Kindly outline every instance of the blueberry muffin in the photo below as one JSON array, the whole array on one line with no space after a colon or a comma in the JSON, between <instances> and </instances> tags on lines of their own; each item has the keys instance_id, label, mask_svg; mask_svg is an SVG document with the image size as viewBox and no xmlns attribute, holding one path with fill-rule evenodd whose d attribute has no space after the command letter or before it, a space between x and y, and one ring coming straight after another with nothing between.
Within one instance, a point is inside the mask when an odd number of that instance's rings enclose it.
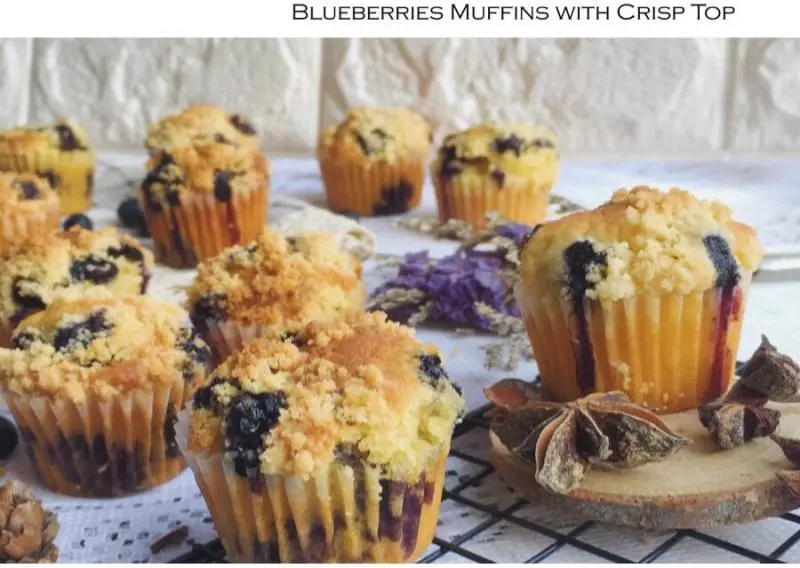
<instances>
[{"instance_id":1,"label":"blueberry muffin","mask_svg":"<svg viewBox=\"0 0 800 568\"><path fill-rule=\"evenodd\" d=\"M254 149L215 143L203 146L176 147L151 157L148 163L148 173L142 184L139 195L149 232L155 243L156 260L175 268L192 268L200 261L214 256L231 246L250 242L266 224L269 181L269 166L265 158Z\"/></svg>"},{"instance_id":2,"label":"blueberry muffin","mask_svg":"<svg viewBox=\"0 0 800 568\"><path fill-rule=\"evenodd\" d=\"M117 294L144 294L148 285L153 264L153 255L130 236L120 235L112 228L95 231L87 231L77 226L65 232L43 234L31 238L20 245L12 248L7 259L0 259L0 347L8 347L13 328L24 318L47 307L58 294L68 289L85 290L92 287L102 286Z\"/></svg>"},{"instance_id":3,"label":"blueberry muffin","mask_svg":"<svg viewBox=\"0 0 800 568\"><path fill-rule=\"evenodd\" d=\"M578 213L539 226L521 251L521 282L517 297L545 387L557 401L572 400L592 392L624 391L634 402L659 412L674 412L695 408L725 393L734 371L749 284L763 254L754 229L731 220L731 211L721 203L700 201L684 190L673 189L666 193L645 187L617 191L609 202L592 211Z\"/></svg>"},{"instance_id":4,"label":"blueberry muffin","mask_svg":"<svg viewBox=\"0 0 800 568\"><path fill-rule=\"evenodd\" d=\"M33 235L52 233L58 229L60 217L58 196L44 179L29 173L0 172L0 258L13 246L18 244Z\"/></svg>"},{"instance_id":5,"label":"blueberry muffin","mask_svg":"<svg viewBox=\"0 0 800 568\"><path fill-rule=\"evenodd\" d=\"M432 541L436 527L446 459L454 426L465 405L458 389L449 380L437 348L418 342L410 329L386 321L385 314L374 313L346 322L315 324L285 340L263 337L250 343L220 366L195 396L188 429L187 459L203 494L229 560L236 562L400 562L416 560Z\"/></svg>"},{"instance_id":6,"label":"blueberry muffin","mask_svg":"<svg viewBox=\"0 0 800 568\"><path fill-rule=\"evenodd\" d=\"M363 216L378 216L404 213L419 206L423 189L425 164L430 150L431 133L427 122L417 113L405 108L379 108L363 107L351 110L342 123L330 127L321 134L318 146L318 159L329 205L335 212L353 212Z\"/></svg>"},{"instance_id":7,"label":"blueberry muffin","mask_svg":"<svg viewBox=\"0 0 800 568\"><path fill-rule=\"evenodd\" d=\"M313 321L332 321L363 309L366 298L365 288L360 279L360 264L354 257L338 248L335 240L331 235L308 233L286 239L271 231L265 231L247 246L233 247L217 257L199 265L196 278L188 290L189 308L192 321L205 340L209 343L218 359L222 360L249 340L275 330L280 333L297 331Z\"/></svg>"},{"instance_id":8,"label":"blueberry muffin","mask_svg":"<svg viewBox=\"0 0 800 568\"><path fill-rule=\"evenodd\" d=\"M559 162L553 133L527 124L483 123L445 138L431 167L433 182L436 192L439 221L457 219L468 222L478 229L485 226L487 213L498 213L508 220L533 226L545 219L550 191L556 180Z\"/></svg>"},{"instance_id":9,"label":"blueberry muffin","mask_svg":"<svg viewBox=\"0 0 800 568\"><path fill-rule=\"evenodd\" d=\"M95 155L86 133L76 124L65 118L59 118L54 124L42 127L21 127L0 133L0 170L33 173L45 178L49 184L59 195L61 214L71 214L85 211L92 207Z\"/></svg>"},{"instance_id":10,"label":"blueberry muffin","mask_svg":"<svg viewBox=\"0 0 800 568\"><path fill-rule=\"evenodd\" d=\"M218 106L203 104L196 104L188 107L178 114L168 116L149 127L145 145L150 154L154 155L162 151L168 151L175 147L206 145L210 143L218 143L257 150L259 143L256 131L250 121L239 114L232 114Z\"/></svg>"},{"instance_id":11,"label":"blueberry muffin","mask_svg":"<svg viewBox=\"0 0 800 568\"><path fill-rule=\"evenodd\" d=\"M14 331L11 349L0 349L0 387L19 428L35 469L46 487L61 494L92 496L116 496L150 488L171 479L186 467L176 441L175 423L177 416L204 378L210 350L194 332L182 308L145 296L116 296L101 287L90 290L65 292L45 310L26 318Z\"/></svg>"}]
</instances>

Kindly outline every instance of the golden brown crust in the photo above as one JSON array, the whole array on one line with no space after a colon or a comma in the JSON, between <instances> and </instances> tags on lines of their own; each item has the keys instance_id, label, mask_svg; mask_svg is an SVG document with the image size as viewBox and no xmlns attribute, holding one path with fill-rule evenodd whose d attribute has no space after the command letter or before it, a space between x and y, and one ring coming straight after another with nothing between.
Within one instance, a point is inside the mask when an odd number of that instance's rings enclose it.
<instances>
[{"instance_id":1,"label":"golden brown crust","mask_svg":"<svg viewBox=\"0 0 800 568\"><path fill-rule=\"evenodd\" d=\"M367 165L377 162L385 162L394 163L399 157L411 155L423 159L428 155L431 139L431 132L428 123L421 115L407 108L392 108L360 107L351 110L340 124L329 127L320 136L318 146L318 157L335 161Z\"/></svg>"},{"instance_id":2,"label":"golden brown crust","mask_svg":"<svg viewBox=\"0 0 800 568\"><path fill-rule=\"evenodd\" d=\"M338 248L335 239L331 235L305 234L287 239L271 231L265 231L250 245L233 247L215 258L200 264L196 278L188 292L190 310L194 316L198 316L197 304L204 298L214 297L228 319L246 325L275 326L283 330L298 330L312 321L331 321L342 317L351 311L360 311L365 301L365 289L359 278L360 265L354 257Z\"/></svg>"},{"instance_id":3,"label":"golden brown crust","mask_svg":"<svg viewBox=\"0 0 800 568\"><path fill-rule=\"evenodd\" d=\"M85 290L99 284L92 281L93 275L98 275L100 280L106 280L101 285L118 294L140 294L146 285L153 267L153 255L130 236L118 234L113 227L91 232L74 226L66 232L35 234L27 240L12 247L5 259L0 259L0 318L11 319L35 303L41 307L49 304L64 289Z\"/></svg>"},{"instance_id":4,"label":"golden brown crust","mask_svg":"<svg viewBox=\"0 0 800 568\"><path fill-rule=\"evenodd\" d=\"M85 131L74 122L66 118L60 117L51 125L40 127L22 126L0 133L0 143L8 149L12 147L18 153L46 151L55 149L65 152L81 152L93 154L89 138Z\"/></svg>"},{"instance_id":5,"label":"golden brown crust","mask_svg":"<svg viewBox=\"0 0 800 568\"><path fill-rule=\"evenodd\" d=\"M283 402L274 406L276 422L261 438L260 469L264 474L312 475L328 468L338 455L349 453L381 469L389 477L402 480L416 479L449 440L454 425L463 410L464 401L444 373L436 347L418 342L410 329L388 322L383 313L361 314L347 322L312 324L290 341L264 337L248 344L219 367L198 394L190 423L190 448L194 451L221 451L225 424L233 407L249 394L272 393L272 400Z\"/></svg>"},{"instance_id":6,"label":"golden brown crust","mask_svg":"<svg viewBox=\"0 0 800 568\"><path fill-rule=\"evenodd\" d=\"M15 212L33 211L58 205L58 196L45 179L31 173L0 172L0 217Z\"/></svg>"},{"instance_id":7,"label":"golden brown crust","mask_svg":"<svg viewBox=\"0 0 800 568\"><path fill-rule=\"evenodd\" d=\"M703 241L705 237L718 235L728 244L741 270L755 271L764 253L752 227L731 221L731 210L720 203L699 200L685 190L673 189L665 193L649 187L636 187L631 190L618 190L609 202L592 211L576 213L542 225L524 247L521 262L521 274L527 288L554 286L564 288L567 278L563 252L577 241L590 241L596 253L606 257L606 268L592 267L588 278L593 285L586 293L587 297L617 300L642 292L686 294L711 288L718 276Z\"/></svg>"},{"instance_id":8,"label":"golden brown crust","mask_svg":"<svg viewBox=\"0 0 800 568\"><path fill-rule=\"evenodd\" d=\"M210 353L206 345L195 335L186 321L186 314L178 306L144 296L116 296L101 287L89 290L64 292L45 310L24 319L13 333L14 349L0 350L0 386L17 394L39 395L53 398L64 397L77 402L84 400L88 392L109 399L119 393L138 389L149 390L155 384L168 384L178 380L194 383L201 379Z\"/></svg>"},{"instance_id":9,"label":"golden brown crust","mask_svg":"<svg viewBox=\"0 0 800 568\"><path fill-rule=\"evenodd\" d=\"M259 142L255 131L249 120L238 114L232 114L217 105L196 104L188 107L178 114L168 116L156 123L150 125L145 145L152 154L177 147L203 145L216 143L252 149L257 149Z\"/></svg>"}]
</instances>

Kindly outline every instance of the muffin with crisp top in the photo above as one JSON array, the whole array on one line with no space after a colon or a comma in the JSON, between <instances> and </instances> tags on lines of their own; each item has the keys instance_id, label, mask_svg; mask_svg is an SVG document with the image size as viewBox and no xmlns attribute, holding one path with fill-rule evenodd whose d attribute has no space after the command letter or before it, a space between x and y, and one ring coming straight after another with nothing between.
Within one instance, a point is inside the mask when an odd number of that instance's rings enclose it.
<instances>
[{"instance_id":1,"label":"muffin with crisp top","mask_svg":"<svg viewBox=\"0 0 800 568\"><path fill-rule=\"evenodd\" d=\"M365 287L360 279L360 263L350 254L339 249L332 235L307 233L287 239L271 231L264 231L250 245L233 247L220 255L199 265L196 278L188 290L189 311L196 328L212 347L217 358L221 361L249 340L273 332L296 332L312 321L331 322L363 309L366 297Z\"/></svg>"},{"instance_id":2,"label":"muffin with crisp top","mask_svg":"<svg viewBox=\"0 0 800 568\"><path fill-rule=\"evenodd\" d=\"M362 107L351 110L340 124L329 127L320 136L317 153L328 202L335 212L351 212L363 216L378 216L404 213L419 206L423 188L425 164L430 150L431 134L429 126L420 115L408 109Z\"/></svg>"},{"instance_id":3,"label":"muffin with crisp top","mask_svg":"<svg viewBox=\"0 0 800 568\"><path fill-rule=\"evenodd\" d=\"M133 238L118 234L113 227L91 232L74 226L69 231L39 234L12 248L6 259L0 259L0 347L7 347L14 327L27 316L44 309L62 292L70 289L79 291L99 286L107 288L116 294L145 294L153 266L153 255Z\"/></svg>"},{"instance_id":4,"label":"muffin with crisp top","mask_svg":"<svg viewBox=\"0 0 800 568\"><path fill-rule=\"evenodd\" d=\"M481 123L464 131L446 136L431 167L433 182L436 192L439 219L443 222L452 219L464 220L479 229L485 226L487 214L498 213L508 220L533 226L545 219L550 191L556 180L559 162L554 135L549 131L527 124Z\"/></svg>"},{"instance_id":5,"label":"muffin with crisp top","mask_svg":"<svg viewBox=\"0 0 800 568\"><path fill-rule=\"evenodd\" d=\"M0 172L0 259L13 246L33 236L51 233L58 229L60 217L58 196L49 185L45 179L30 173Z\"/></svg>"},{"instance_id":6,"label":"muffin with crisp top","mask_svg":"<svg viewBox=\"0 0 800 568\"><path fill-rule=\"evenodd\" d=\"M60 118L51 125L40 127L24 126L0 133L0 169L24 173L33 173L46 179L52 189L56 191L59 197L61 214L79 213L90 209L92 205L95 156L87 135L78 125L66 118Z\"/></svg>"},{"instance_id":7,"label":"muffin with crisp top","mask_svg":"<svg viewBox=\"0 0 800 568\"><path fill-rule=\"evenodd\" d=\"M718 202L701 201L685 191L674 189L666 193L645 186L616 192L609 202L592 211L578 213L538 226L522 250L520 262L522 283L517 291L518 300L545 388L558 401L573 400L593 392L624 391L633 402L660 412L673 412L695 408L724 394L732 380L750 280L764 253L752 228L731 220L731 210Z\"/></svg>"},{"instance_id":8,"label":"muffin with crisp top","mask_svg":"<svg viewBox=\"0 0 800 568\"><path fill-rule=\"evenodd\" d=\"M231 246L250 242L266 224L269 181L269 165L266 159L254 149L218 143L201 146L175 147L152 156L148 163L148 173L140 189L140 199L148 228L155 244L156 259L160 262L176 268L192 268L199 262L214 256Z\"/></svg>"},{"instance_id":9,"label":"muffin with crisp top","mask_svg":"<svg viewBox=\"0 0 800 568\"><path fill-rule=\"evenodd\" d=\"M44 485L55 492L72 495L101 496L121 495L157 486L178 474L186 466L174 437L176 417L204 377L210 352L206 344L195 334L184 311L177 306L145 296L116 296L106 289L65 292L46 309L25 319L13 333L11 349L0 349L0 387L20 430L33 464Z\"/></svg>"},{"instance_id":10,"label":"muffin with crisp top","mask_svg":"<svg viewBox=\"0 0 800 568\"><path fill-rule=\"evenodd\" d=\"M177 147L207 145L211 143L218 143L257 150L259 143L256 131L251 122L240 114L230 113L221 107L207 104L193 104L179 113L168 116L149 126L145 146L151 155Z\"/></svg>"},{"instance_id":11,"label":"muffin with crisp top","mask_svg":"<svg viewBox=\"0 0 800 568\"><path fill-rule=\"evenodd\" d=\"M203 494L229 559L235 562L399 562L416 560L432 541L436 527L446 459L454 426L463 411L465 401L448 377L437 348L419 342L410 329L387 321L383 313L364 314L347 322L313 325L285 340L263 337L250 343L220 366L195 396L188 427L187 458Z\"/></svg>"}]
</instances>

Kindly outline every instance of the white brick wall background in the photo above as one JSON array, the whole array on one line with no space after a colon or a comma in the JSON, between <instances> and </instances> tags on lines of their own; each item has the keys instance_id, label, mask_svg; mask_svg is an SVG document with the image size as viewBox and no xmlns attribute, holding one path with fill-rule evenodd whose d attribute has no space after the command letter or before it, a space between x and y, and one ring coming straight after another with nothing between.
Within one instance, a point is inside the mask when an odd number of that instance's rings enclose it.
<instances>
[{"instance_id":1,"label":"white brick wall background","mask_svg":"<svg viewBox=\"0 0 800 568\"><path fill-rule=\"evenodd\" d=\"M686 39L345 39L48 40L0 39L0 127L47 121L57 115L70 115L85 126L100 149L139 149L147 123L192 102L213 102L250 116L262 133L266 152L307 153L313 150L319 128L340 118L349 106L403 104L415 107L430 119L438 135L481 119L526 120L548 125L559 135L565 155L670 156L716 157L721 155L788 154L800 151L800 40Z\"/></svg>"}]
</instances>

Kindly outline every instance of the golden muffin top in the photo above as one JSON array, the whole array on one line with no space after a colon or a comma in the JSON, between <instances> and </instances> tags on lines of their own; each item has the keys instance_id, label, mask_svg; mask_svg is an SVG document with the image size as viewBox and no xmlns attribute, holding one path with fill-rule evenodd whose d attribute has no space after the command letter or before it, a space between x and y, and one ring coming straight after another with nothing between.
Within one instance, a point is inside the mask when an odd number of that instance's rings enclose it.
<instances>
[{"instance_id":1,"label":"golden muffin top","mask_svg":"<svg viewBox=\"0 0 800 568\"><path fill-rule=\"evenodd\" d=\"M432 172L443 179L449 179L455 176L472 176L484 179L490 177L501 189L509 177L523 177L527 180L541 178L542 183L552 183L557 168L558 160L555 136L547 130L528 124L481 123L461 132L448 135L443 141L431 166Z\"/></svg>"},{"instance_id":2,"label":"golden muffin top","mask_svg":"<svg viewBox=\"0 0 800 568\"><path fill-rule=\"evenodd\" d=\"M428 123L421 115L409 109L400 107L391 108L359 107L349 111L343 122L325 129L319 138L318 157L342 162L367 165L376 162L394 162L400 158L410 155L419 159L426 159L430 148L431 132Z\"/></svg>"},{"instance_id":3,"label":"golden muffin top","mask_svg":"<svg viewBox=\"0 0 800 568\"><path fill-rule=\"evenodd\" d=\"M0 318L9 319L14 325L27 315L45 308L60 293L67 289L85 290L92 287L102 286L118 294L143 294L148 284L153 265L153 255L133 238L119 234L111 227L95 231L89 231L76 226L64 232L35 235L11 248L0 262Z\"/></svg>"},{"instance_id":4,"label":"golden muffin top","mask_svg":"<svg viewBox=\"0 0 800 568\"><path fill-rule=\"evenodd\" d=\"M47 206L57 206L59 201L57 193L53 190L45 179L34 174L30 173L0 172L0 218L7 212L14 211L35 210Z\"/></svg>"},{"instance_id":5,"label":"golden muffin top","mask_svg":"<svg viewBox=\"0 0 800 568\"><path fill-rule=\"evenodd\" d=\"M154 211L159 211L166 205L179 206L186 193L208 194L212 193L218 202L228 202L234 194L244 193L267 184L269 177L269 165L265 157L253 149L222 144L209 144L204 146L191 146L172 149L168 152L160 152L149 159L147 165L148 173L142 184L142 191L144 195L144 206Z\"/></svg>"},{"instance_id":6,"label":"golden muffin top","mask_svg":"<svg viewBox=\"0 0 800 568\"><path fill-rule=\"evenodd\" d=\"M20 152L29 149L55 149L65 152L80 152L93 153L88 136L84 130L68 118L59 117L53 124L39 127L29 126L21 126L8 131L0 132L0 140L17 145Z\"/></svg>"},{"instance_id":7,"label":"golden muffin top","mask_svg":"<svg viewBox=\"0 0 800 568\"><path fill-rule=\"evenodd\" d=\"M418 342L411 329L387 321L383 313L360 314L348 322L309 325L304 331L287 339L264 338L253 341L222 364L196 394L191 418L189 442L191 451L229 452L240 476L257 469L266 474L308 476L323 472L336 461L343 464L362 463L395 480L416 480L445 449L465 405L458 389L451 383L443 367L440 354L434 346Z\"/></svg>"},{"instance_id":8,"label":"golden muffin top","mask_svg":"<svg viewBox=\"0 0 800 568\"><path fill-rule=\"evenodd\" d=\"M0 350L0 386L16 394L35 395L53 398L64 397L79 403L90 394L106 399L134 389L149 390L159 385L172 385L179 381L191 386L202 380L211 351L189 325L184 311L175 305L146 296L116 296L101 287L85 291L69 291L60 296L46 309L23 320L12 335L13 348Z\"/></svg>"},{"instance_id":9,"label":"golden muffin top","mask_svg":"<svg viewBox=\"0 0 800 568\"><path fill-rule=\"evenodd\" d=\"M168 116L160 121L150 125L145 143L146 147L151 154L181 146L206 145L212 143L217 143L252 149L256 149L259 143L256 131L248 119L239 114L232 114L218 106L203 104L196 104L188 107L178 114Z\"/></svg>"},{"instance_id":10,"label":"golden muffin top","mask_svg":"<svg viewBox=\"0 0 800 568\"><path fill-rule=\"evenodd\" d=\"M313 321L329 321L362 309L366 298L365 288L360 279L360 265L354 257L338 248L334 237L326 234L305 233L288 239L266 229L249 245L232 247L216 257L199 264L195 280L188 291L190 313L197 326L202 326L205 320L232 321L247 325L275 326L283 330L298 330Z\"/></svg>"},{"instance_id":11,"label":"golden muffin top","mask_svg":"<svg viewBox=\"0 0 800 568\"><path fill-rule=\"evenodd\" d=\"M521 256L521 275L526 289L556 287L570 293L580 292L589 298L614 301L630 297L640 292L687 294L717 286L731 286L737 283L743 271L755 271L764 253L753 228L731 220L731 210L720 203L701 200L684 190L673 189L665 193L649 187L636 187L631 190L621 189L606 203L591 211L576 213L539 226L524 247Z\"/></svg>"}]
</instances>

